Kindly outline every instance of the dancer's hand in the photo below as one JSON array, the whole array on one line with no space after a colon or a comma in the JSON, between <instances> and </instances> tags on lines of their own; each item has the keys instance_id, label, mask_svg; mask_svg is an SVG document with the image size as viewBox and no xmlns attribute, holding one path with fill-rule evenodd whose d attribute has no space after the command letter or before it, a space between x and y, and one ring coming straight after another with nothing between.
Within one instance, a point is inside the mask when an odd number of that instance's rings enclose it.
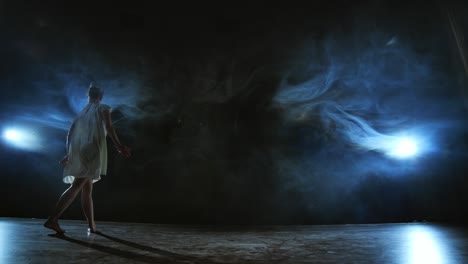
<instances>
[{"instance_id":1,"label":"dancer's hand","mask_svg":"<svg viewBox=\"0 0 468 264\"><path fill-rule=\"evenodd\" d=\"M116 146L117 150L123 157L128 158L131 156L131 151L129 147L128 147L120 144Z\"/></svg>"},{"instance_id":2,"label":"dancer's hand","mask_svg":"<svg viewBox=\"0 0 468 264\"><path fill-rule=\"evenodd\" d=\"M59 164L63 165L67 163L68 163L69 159L69 155L67 153L63 158L63 159L59 161Z\"/></svg>"}]
</instances>

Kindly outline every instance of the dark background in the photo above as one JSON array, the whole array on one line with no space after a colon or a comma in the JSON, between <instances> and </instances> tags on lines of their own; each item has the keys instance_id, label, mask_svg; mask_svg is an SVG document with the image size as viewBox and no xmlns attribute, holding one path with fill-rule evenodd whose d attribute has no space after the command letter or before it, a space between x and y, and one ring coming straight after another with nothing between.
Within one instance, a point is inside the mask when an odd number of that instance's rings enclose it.
<instances>
[{"instance_id":1,"label":"dark background","mask_svg":"<svg viewBox=\"0 0 468 264\"><path fill-rule=\"evenodd\" d=\"M398 3L383 1L309 1L309 5L286 2L277 5L238 2L161 4L137 1L75 1L0 1L0 45L1 129L17 123L32 127L42 139L41 147L33 151L18 149L4 142L0 146L0 216L45 218L66 186L61 181L62 168L57 164L63 155L67 129L91 81L95 81L105 89L104 103L112 105L115 124L122 141L133 149L133 155L128 161L119 156L109 142L109 173L93 187L96 220L192 224L326 224L416 221L443 221L464 223L468 215L467 166L468 136L465 75L461 57L447 14L452 14L457 23L459 34L464 37L468 28L465 5L433 1ZM358 148L353 137L360 131L330 123L343 120L313 105L327 100L336 102L383 133L418 123L417 131L429 140L427 151L409 160L392 159L377 150ZM285 84L300 87L309 80L330 75L334 81L324 96L305 102L296 97L281 97ZM62 217L70 219L83 219L78 199ZM308 118L291 119L298 107ZM405 120L403 125L394 123L395 118Z\"/></svg>"}]
</instances>

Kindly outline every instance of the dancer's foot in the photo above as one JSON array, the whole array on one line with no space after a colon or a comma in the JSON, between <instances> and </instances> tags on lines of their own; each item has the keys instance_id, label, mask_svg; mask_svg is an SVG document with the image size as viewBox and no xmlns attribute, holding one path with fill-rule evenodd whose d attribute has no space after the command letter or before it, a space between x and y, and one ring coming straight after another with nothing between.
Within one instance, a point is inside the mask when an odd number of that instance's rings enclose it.
<instances>
[{"instance_id":1,"label":"dancer's foot","mask_svg":"<svg viewBox=\"0 0 468 264\"><path fill-rule=\"evenodd\" d=\"M60 234L66 233L65 232L59 225L57 221L54 221L49 218L43 225L45 227L51 229Z\"/></svg>"},{"instance_id":2,"label":"dancer's foot","mask_svg":"<svg viewBox=\"0 0 468 264\"><path fill-rule=\"evenodd\" d=\"M95 229L88 228L88 233L90 233L99 234L100 232Z\"/></svg>"},{"instance_id":3,"label":"dancer's foot","mask_svg":"<svg viewBox=\"0 0 468 264\"><path fill-rule=\"evenodd\" d=\"M96 229L96 225L93 221L93 223L89 224L88 232L91 233L97 233L98 231Z\"/></svg>"}]
</instances>

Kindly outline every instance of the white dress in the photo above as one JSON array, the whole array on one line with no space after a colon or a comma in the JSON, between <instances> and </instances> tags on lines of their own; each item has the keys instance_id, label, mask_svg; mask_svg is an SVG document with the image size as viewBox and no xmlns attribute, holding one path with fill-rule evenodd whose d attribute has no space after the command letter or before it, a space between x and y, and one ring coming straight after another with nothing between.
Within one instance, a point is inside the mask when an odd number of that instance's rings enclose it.
<instances>
[{"instance_id":1,"label":"white dress","mask_svg":"<svg viewBox=\"0 0 468 264\"><path fill-rule=\"evenodd\" d=\"M68 151L69 159L64 169L63 178L63 182L71 184L77 178L91 178L93 183L101 179L101 175L106 175L107 171L107 150L106 137L107 133L103 117L103 112L111 110L110 106L104 104L94 103L89 103L77 116L74 120L70 129L70 139L68 143Z\"/></svg>"}]
</instances>

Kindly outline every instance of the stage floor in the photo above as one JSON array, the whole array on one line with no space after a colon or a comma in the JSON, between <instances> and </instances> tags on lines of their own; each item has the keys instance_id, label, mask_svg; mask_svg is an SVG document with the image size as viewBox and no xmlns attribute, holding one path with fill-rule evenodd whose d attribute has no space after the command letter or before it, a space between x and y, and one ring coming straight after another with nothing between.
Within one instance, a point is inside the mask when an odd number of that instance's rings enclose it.
<instances>
[{"instance_id":1,"label":"stage floor","mask_svg":"<svg viewBox=\"0 0 468 264\"><path fill-rule=\"evenodd\" d=\"M82 221L60 221L67 233L63 236L58 236L42 226L43 219L0 218L0 263L163 263L199 263L203 264L218 263L283 263L299 264L304 263L404 263L410 264L451 263L468 263L468 232L466 228L428 223L348 225L294 226L267 226L243 227L221 226L182 226L147 224L106 222L96 222L102 234L88 234L86 223Z\"/></svg>"}]
</instances>

